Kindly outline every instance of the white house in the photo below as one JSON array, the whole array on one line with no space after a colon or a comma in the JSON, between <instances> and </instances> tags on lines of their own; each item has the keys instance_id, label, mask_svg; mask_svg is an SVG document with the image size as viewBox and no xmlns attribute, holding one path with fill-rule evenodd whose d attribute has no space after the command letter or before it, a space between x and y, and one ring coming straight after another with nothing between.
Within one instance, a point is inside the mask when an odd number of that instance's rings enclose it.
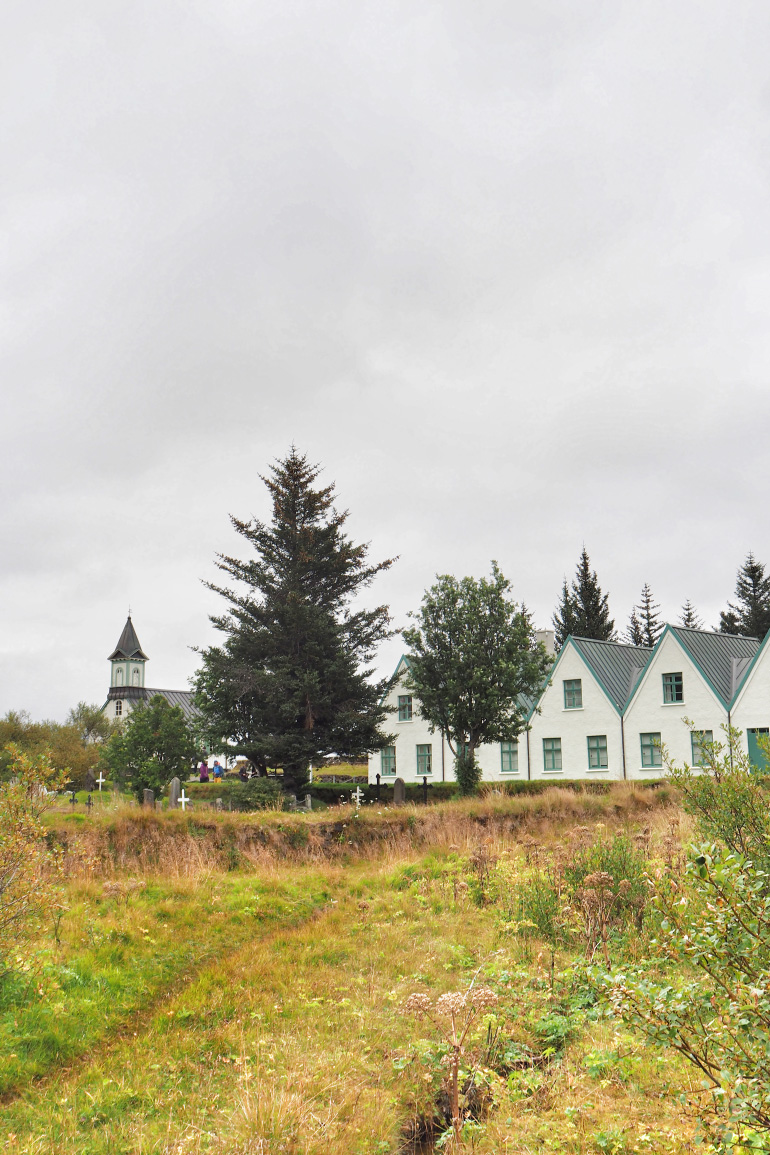
<instances>
[{"instance_id":1,"label":"white house","mask_svg":"<svg viewBox=\"0 0 770 1155\"><path fill-rule=\"evenodd\" d=\"M756 736L770 733L770 639L760 647L758 639L666 625L654 649L571 637L566 640L535 702L520 702L529 726L517 742L482 746L477 754L484 781L532 779L653 779L663 775L661 748L664 744L675 763L697 766L701 758L699 742L720 738L720 725L728 722L745 731L743 740L755 764L763 764ZM453 757L442 737L420 716L419 704L404 684L409 658L401 657L385 701L390 713L388 728L396 733L396 744L369 755L369 780L403 778L406 782L454 780Z\"/></svg>"},{"instance_id":2,"label":"white house","mask_svg":"<svg viewBox=\"0 0 770 1155\"><path fill-rule=\"evenodd\" d=\"M398 776L406 782L420 782L424 777L433 782L454 781L454 757L447 743L420 714L418 701L405 684L409 664L407 656L402 656L394 672L390 687L383 700L389 714L386 727L395 734L395 744L369 754L368 779L373 783L379 773L382 781L394 780ZM485 782L528 776L527 736L525 732L518 742L487 744L477 749L477 757ZM553 631L541 631L535 636L553 653ZM523 714L529 718L535 705L534 701L522 698L520 704Z\"/></svg>"},{"instance_id":3,"label":"white house","mask_svg":"<svg viewBox=\"0 0 770 1155\"><path fill-rule=\"evenodd\" d=\"M570 637L563 646L530 718L530 730L526 736L529 753L529 778L603 778L620 779L624 778L623 710L652 652L644 647Z\"/></svg>"},{"instance_id":4,"label":"white house","mask_svg":"<svg viewBox=\"0 0 770 1155\"><path fill-rule=\"evenodd\" d=\"M720 737L720 727L728 721L732 701L742 673L758 649L757 639L666 625L624 713L627 778L646 779L658 777L663 773L661 745L665 745L672 760L677 764L699 765L701 758L699 740L711 741Z\"/></svg>"},{"instance_id":5,"label":"white house","mask_svg":"<svg viewBox=\"0 0 770 1155\"><path fill-rule=\"evenodd\" d=\"M756 767L766 768L767 762L759 747L757 739L770 736L770 633L750 660L744 663L744 668L738 671L738 686L732 700L729 715L729 724L743 732L742 744Z\"/></svg>"}]
</instances>

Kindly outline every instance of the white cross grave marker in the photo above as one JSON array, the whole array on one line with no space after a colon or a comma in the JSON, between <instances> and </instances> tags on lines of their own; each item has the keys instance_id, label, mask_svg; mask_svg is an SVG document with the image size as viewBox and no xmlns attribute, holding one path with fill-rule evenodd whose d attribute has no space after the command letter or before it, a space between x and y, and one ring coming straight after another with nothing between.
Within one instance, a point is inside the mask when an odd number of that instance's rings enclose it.
<instances>
[{"instance_id":1,"label":"white cross grave marker","mask_svg":"<svg viewBox=\"0 0 770 1155\"><path fill-rule=\"evenodd\" d=\"M98 783L100 794L101 792L103 783L107 781L103 776L101 772L96 781Z\"/></svg>"},{"instance_id":2,"label":"white cross grave marker","mask_svg":"<svg viewBox=\"0 0 770 1155\"><path fill-rule=\"evenodd\" d=\"M360 808L360 804L364 797L359 786L356 790L352 796L356 803L356 810L358 811Z\"/></svg>"},{"instance_id":3,"label":"white cross grave marker","mask_svg":"<svg viewBox=\"0 0 770 1155\"><path fill-rule=\"evenodd\" d=\"M179 800L180 803L184 812L186 808L186 803L191 800L185 795L184 789L182 789Z\"/></svg>"}]
</instances>

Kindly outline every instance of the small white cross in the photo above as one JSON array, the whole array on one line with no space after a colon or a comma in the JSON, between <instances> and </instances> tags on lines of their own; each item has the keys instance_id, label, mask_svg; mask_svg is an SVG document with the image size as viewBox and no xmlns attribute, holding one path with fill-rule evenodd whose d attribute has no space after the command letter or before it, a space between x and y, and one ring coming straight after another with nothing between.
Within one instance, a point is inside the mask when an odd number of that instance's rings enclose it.
<instances>
[{"instance_id":1,"label":"small white cross","mask_svg":"<svg viewBox=\"0 0 770 1155\"><path fill-rule=\"evenodd\" d=\"M352 796L355 800L356 804L356 810L359 810L360 804L364 797L359 786L356 790Z\"/></svg>"},{"instance_id":2,"label":"small white cross","mask_svg":"<svg viewBox=\"0 0 770 1155\"><path fill-rule=\"evenodd\" d=\"M96 781L98 783L100 794L101 792L103 783L106 781L101 772Z\"/></svg>"},{"instance_id":3,"label":"small white cross","mask_svg":"<svg viewBox=\"0 0 770 1155\"><path fill-rule=\"evenodd\" d=\"M184 788L180 795L179 801L182 807L184 812L186 808L186 803L191 800L185 795Z\"/></svg>"}]
</instances>

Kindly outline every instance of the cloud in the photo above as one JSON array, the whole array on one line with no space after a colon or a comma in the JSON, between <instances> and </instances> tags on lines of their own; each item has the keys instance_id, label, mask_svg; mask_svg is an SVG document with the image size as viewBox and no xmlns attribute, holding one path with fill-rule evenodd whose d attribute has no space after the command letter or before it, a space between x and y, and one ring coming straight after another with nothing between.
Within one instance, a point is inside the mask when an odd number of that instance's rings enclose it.
<instances>
[{"instance_id":1,"label":"cloud","mask_svg":"<svg viewBox=\"0 0 770 1155\"><path fill-rule=\"evenodd\" d=\"M7 244L0 308L3 515L0 519L0 707L61 716L78 699L104 696L107 662L130 600L155 684L184 686L217 600L203 588L217 550L234 548L227 513L267 515L260 473L293 442L327 467L358 538L371 541L373 556L401 556L374 593L390 601L401 624L436 572L481 573L495 556L543 626L585 540L620 625L646 580L671 618L687 596L714 622L748 548L770 561L764 506L766 474L769 248L766 202L770 100L765 57L770 11L757 1L738 5L514 3L262 3L114 4L11 3L2 52L4 181L0 217Z\"/></svg>"}]
</instances>

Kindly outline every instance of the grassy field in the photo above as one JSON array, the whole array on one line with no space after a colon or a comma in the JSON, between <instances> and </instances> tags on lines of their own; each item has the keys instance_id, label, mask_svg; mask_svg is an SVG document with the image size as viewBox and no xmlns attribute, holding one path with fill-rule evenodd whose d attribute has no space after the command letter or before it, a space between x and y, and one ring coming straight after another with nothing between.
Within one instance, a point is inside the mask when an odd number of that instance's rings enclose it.
<instances>
[{"instance_id":1,"label":"grassy field","mask_svg":"<svg viewBox=\"0 0 770 1155\"><path fill-rule=\"evenodd\" d=\"M364 815L353 835L318 816L268 815L198 826L182 815L100 814L75 823L53 815L51 832L69 835L69 876L60 923L42 937L34 964L5 980L0 1003L0 1138L6 1151L44 1153L199 1152L274 1155L370 1155L433 1150L428 1134L447 1081L442 1044L430 1024L404 1011L409 995L466 991L471 980L497 992L493 1018L478 1021L463 1063L477 1072L477 1123L467 1126L463 1149L481 1152L641 1152L678 1153L692 1150L693 1121L684 1114L676 1096L690 1087L691 1074L675 1056L649 1048L605 1015L586 976L583 951L576 940L552 953L514 909L521 886L578 829L600 839L616 828L644 834L654 856L670 837L672 805L664 798L619 790L606 797L501 799ZM613 952L635 958L644 948L646 930L630 925L612 943ZM259 822L268 828L250 858L238 833ZM155 849L142 854L142 838Z\"/></svg>"}]
</instances>

